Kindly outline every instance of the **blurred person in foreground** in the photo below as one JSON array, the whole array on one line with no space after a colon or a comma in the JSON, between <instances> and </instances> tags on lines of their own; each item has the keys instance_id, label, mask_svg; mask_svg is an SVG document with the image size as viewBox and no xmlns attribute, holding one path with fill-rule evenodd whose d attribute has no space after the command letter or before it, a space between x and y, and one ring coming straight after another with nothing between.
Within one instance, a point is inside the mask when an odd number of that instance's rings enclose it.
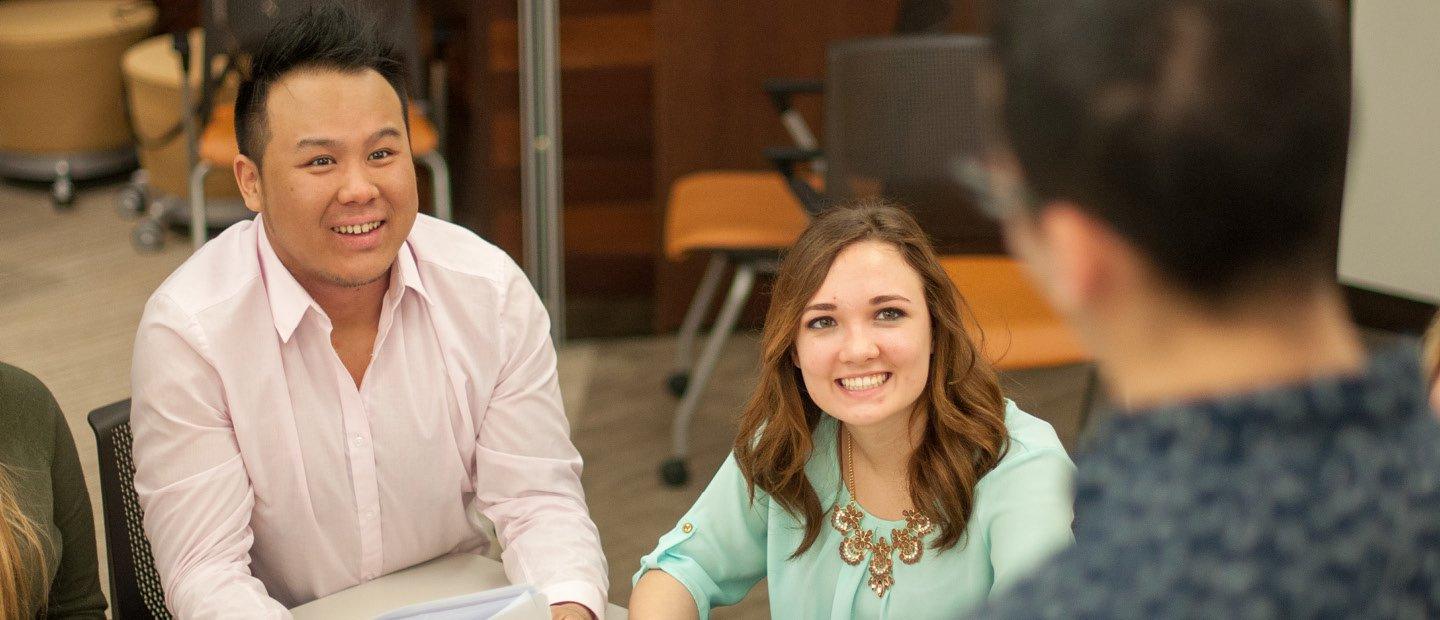
<instances>
[{"instance_id":1,"label":"blurred person in foreground","mask_svg":"<svg viewBox=\"0 0 1440 620\"><path fill-rule=\"evenodd\" d=\"M286 617L288 608L446 554L486 552L489 544L477 515L491 518L504 545L504 568L511 582L533 584L550 600L555 617L588 618L603 614L608 581L597 531L588 514L580 482L581 463L562 410L547 316L524 274L506 254L462 228L418 213L418 198L408 132L405 78L396 50L342 3L321 3L274 28L255 57L237 98L235 177L256 221L238 223L197 251L150 298L137 333L132 373L135 482L169 607L178 617Z\"/></svg>"},{"instance_id":2,"label":"blurred person in foreground","mask_svg":"<svg viewBox=\"0 0 1440 620\"><path fill-rule=\"evenodd\" d=\"M632 619L708 617L711 607L738 603L760 579L767 579L771 616L784 619L955 618L1006 588L1070 541L1073 466L1050 424L1026 414L1002 395L995 373L966 333L963 303L914 218L895 206L864 204L836 207L816 218L782 260L764 327L760 381L741 417L733 452L689 511L642 561L631 603Z\"/></svg>"},{"instance_id":3,"label":"blurred person in foreground","mask_svg":"<svg viewBox=\"0 0 1440 620\"><path fill-rule=\"evenodd\" d=\"M1121 411L1094 429L1078 460L1075 545L980 615L988 618L1085 617L1434 617L1440 614L1440 427L1427 412L1413 346L1367 355L1340 295L1334 267L1350 119L1349 80L1341 19L1332 2L1320 0L1006 0L995 5L993 89L1002 135L988 168L989 209L1003 219L1010 245L1091 348Z\"/></svg>"},{"instance_id":4,"label":"blurred person in foreground","mask_svg":"<svg viewBox=\"0 0 1440 620\"><path fill-rule=\"evenodd\" d=\"M105 618L106 601L101 590L92 509L77 451L68 425L51 392L34 376L10 365L0 364L0 620L19 620L39 618Z\"/></svg>"}]
</instances>

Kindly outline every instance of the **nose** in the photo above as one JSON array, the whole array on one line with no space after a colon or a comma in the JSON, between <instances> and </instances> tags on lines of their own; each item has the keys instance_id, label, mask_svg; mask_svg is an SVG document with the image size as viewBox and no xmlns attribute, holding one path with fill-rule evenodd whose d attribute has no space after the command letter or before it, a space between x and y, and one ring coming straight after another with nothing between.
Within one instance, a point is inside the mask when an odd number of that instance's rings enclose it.
<instances>
[{"instance_id":1,"label":"nose","mask_svg":"<svg viewBox=\"0 0 1440 620\"><path fill-rule=\"evenodd\" d=\"M877 343L867 326L853 326L845 331L844 341L840 353L840 362L845 363L856 364L866 362L878 356L879 348Z\"/></svg>"},{"instance_id":2,"label":"nose","mask_svg":"<svg viewBox=\"0 0 1440 620\"><path fill-rule=\"evenodd\" d=\"M337 193L337 201L342 204L365 204L378 198L379 191L377 186L369 177L369 170L362 164L354 163L346 167L341 187Z\"/></svg>"}]
</instances>

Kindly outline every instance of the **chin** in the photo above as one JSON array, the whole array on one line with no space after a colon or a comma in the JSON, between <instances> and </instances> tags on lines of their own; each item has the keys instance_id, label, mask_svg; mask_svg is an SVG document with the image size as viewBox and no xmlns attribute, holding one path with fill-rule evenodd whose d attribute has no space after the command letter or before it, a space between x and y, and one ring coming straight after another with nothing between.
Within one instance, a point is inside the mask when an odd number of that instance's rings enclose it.
<instances>
[{"instance_id":1,"label":"chin","mask_svg":"<svg viewBox=\"0 0 1440 620\"><path fill-rule=\"evenodd\" d=\"M326 278L333 284L338 286L350 288L357 288L371 284L388 276L388 266L376 272L372 271L345 273L335 273Z\"/></svg>"},{"instance_id":2,"label":"chin","mask_svg":"<svg viewBox=\"0 0 1440 620\"><path fill-rule=\"evenodd\" d=\"M863 427L884 422L904 414L905 408L889 406L888 404L879 404L872 406L854 406L836 407L832 410L822 407L829 415L846 424L857 427Z\"/></svg>"}]
</instances>

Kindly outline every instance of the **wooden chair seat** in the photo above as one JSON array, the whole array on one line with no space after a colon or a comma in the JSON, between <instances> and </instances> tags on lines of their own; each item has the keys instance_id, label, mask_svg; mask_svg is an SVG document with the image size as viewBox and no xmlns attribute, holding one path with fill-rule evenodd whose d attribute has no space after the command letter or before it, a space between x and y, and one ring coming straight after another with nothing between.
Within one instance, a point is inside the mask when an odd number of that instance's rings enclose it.
<instances>
[{"instance_id":1,"label":"wooden chair seat","mask_svg":"<svg viewBox=\"0 0 1440 620\"><path fill-rule=\"evenodd\" d=\"M806 212L778 173L761 171L708 171L686 175L673 184L667 208L664 241L666 256L672 260L678 260L691 251L711 251L782 250L792 245L810 221Z\"/></svg>"},{"instance_id":2,"label":"wooden chair seat","mask_svg":"<svg viewBox=\"0 0 1440 620\"><path fill-rule=\"evenodd\" d=\"M965 300L974 321L970 328L978 328L983 335L983 348L988 359L1000 370L1014 370L1057 366L1090 361L1090 356L1076 335L1034 287L1018 262L1007 256L942 256L940 262ZM982 338L972 333L978 342Z\"/></svg>"},{"instance_id":3,"label":"wooden chair seat","mask_svg":"<svg viewBox=\"0 0 1440 620\"><path fill-rule=\"evenodd\" d=\"M201 135L199 142L199 155L201 160L216 167L229 167L239 152L234 126L234 105L217 105L212 112L211 118ZM432 123L412 105L408 113L412 155L417 158L424 156L436 149L438 145L438 135Z\"/></svg>"}]
</instances>

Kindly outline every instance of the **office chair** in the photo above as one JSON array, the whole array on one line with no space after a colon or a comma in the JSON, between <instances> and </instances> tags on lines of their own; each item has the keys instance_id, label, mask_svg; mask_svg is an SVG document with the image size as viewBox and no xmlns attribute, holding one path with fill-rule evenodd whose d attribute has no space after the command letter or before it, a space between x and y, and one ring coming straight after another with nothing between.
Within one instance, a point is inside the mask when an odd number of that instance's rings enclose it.
<instances>
[{"instance_id":1,"label":"office chair","mask_svg":"<svg viewBox=\"0 0 1440 620\"><path fill-rule=\"evenodd\" d=\"M168 620L171 616L165 605L164 594L148 540L144 533L142 522L143 516L133 482L135 470L131 450L132 438L129 422L131 402L126 399L92 411L87 418L95 436L98 450L102 505L109 572L111 613L116 620L153 619Z\"/></svg>"},{"instance_id":2,"label":"office chair","mask_svg":"<svg viewBox=\"0 0 1440 620\"><path fill-rule=\"evenodd\" d=\"M906 207L931 237L944 265L972 310L972 335L999 371L1066 365L1088 361L1089 356L1063 321L1033 289L1016 262L1006 257L999 226L973 207L974 198L950 178L951 164L958 157L982 153L983 129L977 82L988 44L983 38L960 35L914 35L838 42L827 52L824 151L799 147L766 149L804 213L816 214L839 202L877 195ZM674 486L685 482L689 425L724 338L734 323L718 320L710 342L685 389L685 398L676 412L672 429L672 456L661 465L661 479ZM824 156L824 186L809 181L799 165ZM1097 379L1091 370L1079 419L1083 428Z\"/></svg>"},{"instance_id":3,"label":"office chair","mask_svg":"<svg viewBox=\"0 0 1440 620\"><path fill-rule=\"evenodd\" d=\"M758 276L775 273L780 253L794 242L810 220L803 203L794 196L824 182L816 176L824 169L823 159L809 158L810 174L794 174L790 179L773 171L703 171L682 176L673 183L667 203L663 239L665 256L675 262L693 254L709 254L709 261L679 329L673 370L666 380L668 391L681 399L672 436L672 453L680 455L663 462L659 474L668 486L683 485L689 478L683 455L687 450L688 424L699 404L725 343L736 324ZM818 93L823 85L814 80L771 79L763 84L797 150L814 152L818 145L808 125L791 103L794 95ZM701 327L713 303L719 286L733 266L729 289L698 360L692 355Z\"/></svg>"},{"instance_id":4,"label":"office chair","mask_svg":"<svg viewBox=\"0 0 1440 620\"><path fill-rule=\"evenodd\" d=\"M197 249L206 241L210 225L227 225L250 214L242 212L215 223L206 203L204 178L214 169L229 170L239 148L235 138L233 105L216 105L214 98L227 73L238 69L263 42L273 24L301 12L309 3L305 0L207 0L202 3L202 27L204 35L200 57L200 92L190 94L188 82L181 80L181 98L187 121L185 131L192 152L189 179L189 226L193 245ZM442 137L437 129L444 121L433 122L424 112L431 104L440 111L445 96L442 70L422 71L414 1L363 0L357 4L368 9L385 37L401 46L412 91L408 117L413 157L430 172L432 205L435 216L446 221L453 219L448 164L440 152ZM142 222L146 235L137 228L136 243L156 248L162 239L156 217ZM435 76L428 91L430 98L419 96L426 91L417 87L426 76ZM211 74L217 57L226 57L220 74ZM185 39L176 37L177 48ZM182 51L182 61L190 57Z\"/></svg>"}]
</instances>

